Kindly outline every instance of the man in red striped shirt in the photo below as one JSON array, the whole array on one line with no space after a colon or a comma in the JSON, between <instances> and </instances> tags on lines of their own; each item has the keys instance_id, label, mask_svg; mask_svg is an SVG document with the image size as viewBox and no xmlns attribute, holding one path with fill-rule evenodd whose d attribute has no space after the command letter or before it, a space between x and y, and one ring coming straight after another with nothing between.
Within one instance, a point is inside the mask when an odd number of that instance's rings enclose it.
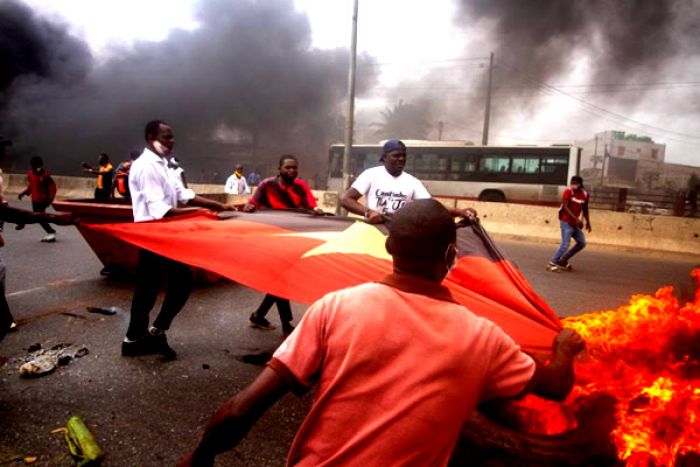
<instances>
[{"instance_id":1,"label":"man in red striped shirt","mask_svg":"<svg viewBox=\"0 0 700 467\"><path fill-rule=\"evenodd\" d=\"M302 209L311 211L318 215L324 215L323 211L317 207L316 200L308 186L305 182L297 178L298 174L298 162L295 156L289 155L283 155L280 160L278 176L266 178L260 183L244 208L245 212L252 212L259 208L268 209ZM291 323L293 318L289 300L269 294L267 294L258 308L250 317L251 326L266 330L274 329L274 327L265 317L272 306L276 303L280 316L284 336L290 334L294 328Z\"/></svg>"}]
</instances>

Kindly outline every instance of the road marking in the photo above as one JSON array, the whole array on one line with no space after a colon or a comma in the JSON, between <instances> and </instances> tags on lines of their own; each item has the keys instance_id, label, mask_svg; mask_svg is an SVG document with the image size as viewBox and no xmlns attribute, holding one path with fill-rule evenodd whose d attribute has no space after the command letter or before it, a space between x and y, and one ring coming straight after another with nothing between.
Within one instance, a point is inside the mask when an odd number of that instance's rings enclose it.
<instances>
[{"instance_id":1,"label":"road marking","mask_svg":"<svg viewBox=\"0 0 700 467\"><path fill-rule=\"evenodd\" d=\"M10 293L6 294L7 297L12 297L24 295L45 290L53 288L61 287L66 285L70 285L79 281L76 279L64 279L50 282L43 286L17 291Z\"/></svg>"}]
</instances>

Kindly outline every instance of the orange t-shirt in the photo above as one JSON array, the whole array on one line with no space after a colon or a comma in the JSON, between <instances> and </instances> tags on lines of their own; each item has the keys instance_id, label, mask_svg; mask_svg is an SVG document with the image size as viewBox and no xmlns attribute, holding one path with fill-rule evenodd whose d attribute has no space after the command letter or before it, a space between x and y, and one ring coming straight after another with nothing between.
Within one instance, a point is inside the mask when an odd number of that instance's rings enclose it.
<instances>
[{"instance_id":1,"label":"orange t-shirt","mask_svg":"<svg viewBox=\"0 0 700 467\"><path fill-rule=\"evenodd\" d=\"M366 284L328 294L310 307L297 328L275 353L268 365L299 389L318 386L314 403L296 436L288 457L288 465L316 466L323 465L343 466L447 465L462 425L481 401L496 397L511 397L522 393L534 374L535 364L495 323L476 316L453 300L447 288L429 281L401 274L392 274L381 283Z\"/></svg>"}]
</instances>

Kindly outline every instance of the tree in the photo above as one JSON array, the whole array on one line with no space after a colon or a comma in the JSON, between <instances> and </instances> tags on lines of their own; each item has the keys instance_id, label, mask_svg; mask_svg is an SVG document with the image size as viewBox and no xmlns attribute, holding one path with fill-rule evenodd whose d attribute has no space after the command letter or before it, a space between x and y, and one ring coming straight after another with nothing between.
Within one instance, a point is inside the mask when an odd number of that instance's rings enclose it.
<instances>
[{"instance_id":1,"label":"tree","mask_svg":"<svg viewBox=\"0 0 700 467\"><path fill-rule=\"evenodd\" d=\"M424 106L417 104L408 104L400 99L398 103L392 107L387 107L381 114L383 118L382 122L371 123L371 127L377 127L375 135L383 139L395 138L404 139L427 139L428 129L428 116Z\"/></svg>"}]
</instances>

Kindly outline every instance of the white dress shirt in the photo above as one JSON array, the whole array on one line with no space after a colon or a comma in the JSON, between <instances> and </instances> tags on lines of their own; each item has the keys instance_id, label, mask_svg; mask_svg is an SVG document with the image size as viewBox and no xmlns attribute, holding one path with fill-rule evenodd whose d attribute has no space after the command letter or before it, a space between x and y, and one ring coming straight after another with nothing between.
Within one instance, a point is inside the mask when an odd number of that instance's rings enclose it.
<instances>
[{"instance_id":1,"label":"white dress shirt","mask_svg":"<svg viewBox=\"0 0 700 467\"><path fill-rule=\"evenodd\" d=\"M227 178L224 190L226 194L245 194L250 193L250 189L244 176L238 177L235 173Z\"/></svg>"},{"instance_id":2,"label":"white dress shirt","mask_svg":"<svg viewBox=\"0 0 700 467\"><path fill-rule=\"evenodd\" d=\"M174 170L168 168L167 160L159 156L146 148L138 159L133 162L129 174L129 185L131 196L134 221L139 222L163 218L170 209L177 208L179 203L186 203L196 196L192 190L184 188L182 182L178 183L177 176Z\"/></svg>"}]
</instances>

